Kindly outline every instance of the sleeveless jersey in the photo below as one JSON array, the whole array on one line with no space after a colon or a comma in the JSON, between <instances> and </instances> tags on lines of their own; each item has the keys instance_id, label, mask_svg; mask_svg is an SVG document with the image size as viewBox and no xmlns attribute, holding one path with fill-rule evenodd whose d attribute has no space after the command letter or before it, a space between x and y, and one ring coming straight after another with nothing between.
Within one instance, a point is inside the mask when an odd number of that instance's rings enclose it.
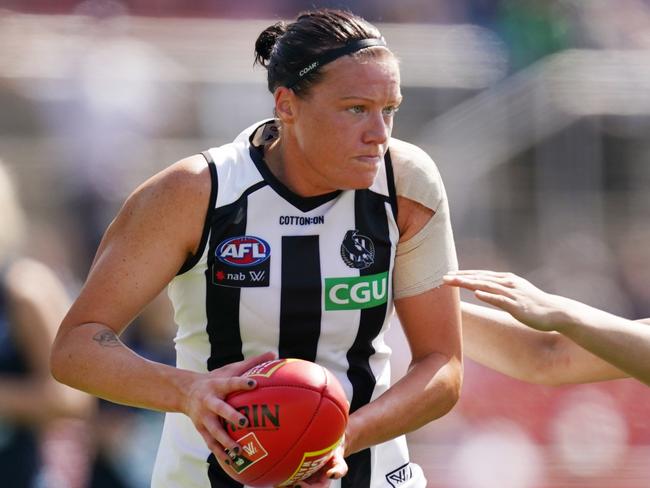
<instances>
[{"instance_id":1,"label":"sleeveless jersey","mask_svg":"<svg viewBox=\"0 0 650 488\"><path fill-rule=\"evenodd\" d=\"M328 368L344 386L352 412L384 393L389 388L391 350L383 340L393 314L392 273L399 232L396 223L397 201L389 153L370 189L338 191L314 197L300 197L283 185L270 171L264 162L262 144L277 135L276 127L268 121L248 128L232 143L205 152L212 178L211 201L199 250L167 287L179 329L175 340L178 368L204 372L271 350L281 357L295 357L315 362ZM222 471L189 418L181 413L167 413L152 482L153 487L242 488ZM405 440L403 436L346 457L350 472L342 480L332 482L332 488L422 488L427 485L420 467L409 462Z\"/></svg>"}]
</instances>

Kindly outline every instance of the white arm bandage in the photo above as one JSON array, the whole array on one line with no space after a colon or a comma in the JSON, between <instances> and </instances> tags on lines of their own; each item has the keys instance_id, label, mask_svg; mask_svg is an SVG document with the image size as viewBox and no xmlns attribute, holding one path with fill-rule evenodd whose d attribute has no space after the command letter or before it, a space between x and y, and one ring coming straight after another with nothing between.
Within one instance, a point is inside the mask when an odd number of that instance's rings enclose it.
<instances>
[{"instance_id":1,"label":"white arm bandage","mask_svg":"<svg viewBox=\"0 0 650 488\"><path fill-rule=\"evenodd\" d=\"M395 173L397 195L414 201L434 211L434 214L419 232L407 241L398 243L394 271L393 286L395 299L416 295L441 285L444 274L451 270L456 270L458 266L445 189L436 166L426 153L415 146L392 138L390 147L390 151Z\"/></svg>"}]
</instances>

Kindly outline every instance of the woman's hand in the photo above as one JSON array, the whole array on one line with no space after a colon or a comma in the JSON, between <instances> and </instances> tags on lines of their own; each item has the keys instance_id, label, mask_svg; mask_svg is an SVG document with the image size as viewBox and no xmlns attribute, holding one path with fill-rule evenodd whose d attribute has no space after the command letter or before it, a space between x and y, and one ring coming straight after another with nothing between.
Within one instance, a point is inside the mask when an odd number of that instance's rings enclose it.
<instances>
[{"instance_id":1,"label":"woman's hand","mask_svg":"<svg viewBox=\"0 0 650 488\"><path fill-rule=\"evenodd\" d=\"M334 450L330 459L319 471L307 479L294 484L294 488L328 488L330 485L332 480L339 479L347 474L348 467L344 459L345 441L344 441Z\"/></svg>"},{"instance_id":2,"label":"woman's hand","mask_svg":"<svg viewBox=\"0 0 650 488\"><path fill-rule=\"evenodd\" d=\"M258 364L275 358L274 353L267 353L242 361L224 366L208 373L199 375L189 388L184 413L189 416L197 430L203 438L212 453L224 462L231 458L236 456L240 448L234 440L230 438L223 425L225 421L241 427L248 425L248 419L238 411L229 405L224 399L231 393L243 390L253 390L256 386L256 382L250 378L240 377L243 373Z\"/></svg>"}]
</instances>

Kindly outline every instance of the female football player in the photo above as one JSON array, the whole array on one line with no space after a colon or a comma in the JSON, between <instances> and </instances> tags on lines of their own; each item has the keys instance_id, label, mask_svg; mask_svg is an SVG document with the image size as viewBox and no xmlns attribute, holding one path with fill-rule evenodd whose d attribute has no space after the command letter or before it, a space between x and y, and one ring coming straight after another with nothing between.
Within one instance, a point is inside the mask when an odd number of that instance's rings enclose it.
<instances>
[{"instance_id":1,"label":"female football player","mask_svg":"<svg viewBox=\"0 0 650 488\"><path fill-rule=\"evenodd\" d=\"M103 238L84 287L61 326L52 356L52 372L60 381L113 401L167 412L152 485L156 487L239 487L218 465L242 453L222 428L222 420L245 426L248 420L223 400L228 393L255 387L240 376L248 367L274 356L303 358L328 367L344 385L352 411L344 439L328 466L297 486L336 486L360 488L381 487L398 482L402 488L422 488L427 485L421 469L410 462L404 434L448 412L458 400L462 372L459 291L441 285L443 275L457 266L444 189L435 165L421 149L391 137L394 117L401 101L399 64L376 27L347 12L319 10L301 14L292 24L277 23L264 30L256 41L256 60L267 69L268 87L274 98L274 119L254 123L231 143L179 161L144 183L130 196ZM118 337L136 315L166 285L175 310L177 363L176 368L145 361L123 345ZM412 360L408 375L392 386L388 385L390 351L383 339L395 306L411 348Z\"/></svg>"}]
</instances>

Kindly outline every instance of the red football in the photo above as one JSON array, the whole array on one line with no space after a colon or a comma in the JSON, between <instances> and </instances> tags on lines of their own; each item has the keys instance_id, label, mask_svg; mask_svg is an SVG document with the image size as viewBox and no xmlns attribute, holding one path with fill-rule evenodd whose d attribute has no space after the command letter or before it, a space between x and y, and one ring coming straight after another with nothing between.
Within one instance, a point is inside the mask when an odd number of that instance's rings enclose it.
<instances>
[{"instance_id":1,"label":"red football","mask_svg":"<svg viewBox=\"0 0 650 488\"><path fill-rule=\"evenodd\" d=\"M243 484L256 487L291 485L312 475L325 464L341 441L347 424L349 405L342 387L336 378L325 368L312 362L296 359L278 359L261 364L249 370L242 376L254 378L258 384L254 390L234 393L227 397L227 402L248 418L249 426L242 428L229 423L225 425L227 432L242 448L238 456L227 465L220 462L222 468L234 479Z\"/></svg>"}]
</instances>

